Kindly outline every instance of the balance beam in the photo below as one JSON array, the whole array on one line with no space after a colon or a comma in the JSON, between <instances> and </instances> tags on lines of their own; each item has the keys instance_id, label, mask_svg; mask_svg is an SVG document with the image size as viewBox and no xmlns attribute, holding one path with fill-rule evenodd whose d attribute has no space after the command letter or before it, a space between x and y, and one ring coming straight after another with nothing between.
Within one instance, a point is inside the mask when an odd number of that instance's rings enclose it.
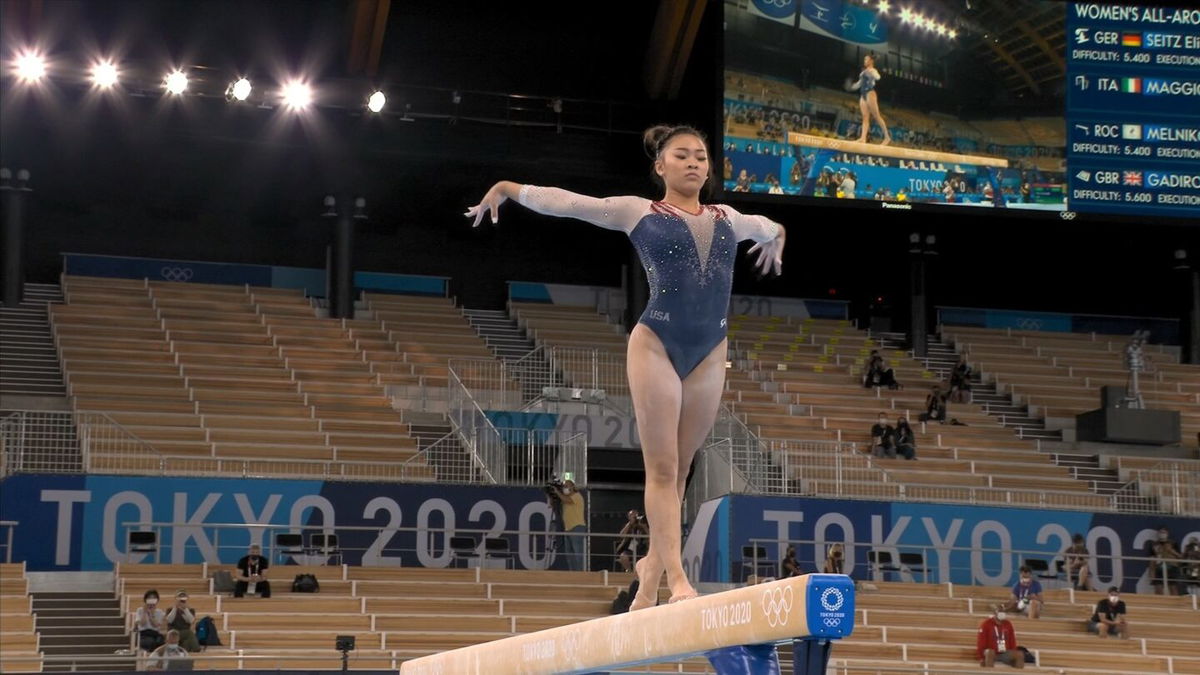
<instances>
[{"instance_id":1,"label":"balance beam","mask_svg":"<svg viewBox=\"0 0 1200 675\"><path fill-rule=\"evenodd\" d=\"M493 641L414 659L401 664L400 675L540 675L583 673L686 658L721 648L807 638L842 638L852 633L854 618L854 584L846 575L810 574L731 590L671 604L615 615Z\"/></svg>"},{"instance_id":2,"label":"balance beam","mask_svg":"<svg viewBox=\"0 0 1200 675\"><path fill-rule=\"evenodd\" d=\"M796 132L789 132L788 137L789 144L842 151L858 154L892 157L902 159L929 161L1008 168L1009 164L1008 160L1001 158L940 152L880 145L875 143L867 143L809 135Z\"/></svg>"}]
</instances>

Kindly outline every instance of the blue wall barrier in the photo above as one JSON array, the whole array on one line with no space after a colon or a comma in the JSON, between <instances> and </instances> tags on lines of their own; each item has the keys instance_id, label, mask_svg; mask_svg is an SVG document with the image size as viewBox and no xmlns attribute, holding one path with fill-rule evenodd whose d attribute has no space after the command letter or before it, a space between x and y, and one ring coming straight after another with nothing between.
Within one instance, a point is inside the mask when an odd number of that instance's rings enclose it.
<instances>
[{"instance_id":1,"label":"blue wall barrier","mask_svg":"<svg viewBox=\"0 0 1200 675\"><path fill-rule=\"evenodd\" d=\"M542 535L508 535L516 568L564 568L562 557L545 550L551 515L544 494L537 488L466 487L438 485L272 480L159 477L15 475L0 481L0 519L20 522L14 533L13 561L26 561L28 570L111 570L115 562L126 560L126 522L187 522L187 526L168 528L160 535L160 562L233 564L252 542L269 547L268 527L283 531L298 526L449 529L452 536L456 530L528 530ZM414 531L365 531L337 530L346 563L353 565L446 567L452 562L447 537ZM245 527L217 530L205 524L245 523ZM134 558L153 561L141 553Z\"/></svg>"},{"instance_id":2,"label":"blue wall barrier","mask_svg":"<svg viewBox=\"0 0 1200 675\"><path fill-rule=\"evenodd\" d=\"M140 279L166 281L302 289L308 297L326 297L326 271L321 269L198 261L187 261L149 258L63 253L63 272L70 275ZM353 278L356 292L363 291L440 296L448 295L447 278L427 276L358 271Z\"/></svg>"},{"instance_id":3,"label":"blue wall barrier","mask_svg":"<svg viewBox=\"0 0 1200 675\"><path fill-rule=\"evenodd\" d=\"M1096 333L1118 336L1130 335L1139 330L1150 330L1150 343L1177 345L1180 341L1180 327L1178 319L1055 313L1049 312L949 307L937 307L939 324L1022 330L1083 333Z\"/></svg>"},{"instance_id":4,"label":"blue wall barrier","mask_svg":"<svg viewBox=\"0 0 1200 675\"><path fill-rule=\"evenodd\" d=\"M749 572L742 567L741 552L753 539L774 541L869 542L876 548L923 553L931 582L999 586L1013 583L1025 558L1034 557L1051 560L1069 546L1074 533L1083 533L1092 554L1143 557L1145 545L1156 537L1159 525L1168 526L1172 538L1181 543L1200 534L1200 519L1192 518L960 505L745 496L722 497L704 504L684 546L685 562L699 581L730 582ZM1124 590L1149 589L1146 562L1102 560L1093 568L1097 586L1120 585ZM797 556L805 572L817 570L826 558L825 544L797 544ZM861 548L849 558L846 573L857 579L871 578L865 550ZM783 552L775 543L755 542L765 547L769 565L776 571ZM1043 552L1039 555L955 550L951 547L1004 549Z\"/></svg>"}]
</instances>

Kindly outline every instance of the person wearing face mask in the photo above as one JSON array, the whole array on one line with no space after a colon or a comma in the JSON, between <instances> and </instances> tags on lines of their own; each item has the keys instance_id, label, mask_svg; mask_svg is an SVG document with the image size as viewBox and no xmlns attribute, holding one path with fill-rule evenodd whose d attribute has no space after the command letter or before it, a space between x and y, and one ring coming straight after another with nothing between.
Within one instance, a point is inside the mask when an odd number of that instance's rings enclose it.
<instances>
[{"instance_id":1,"label":"person wearing face mask","mask_svg":"<svg viewBox=\"0 0 1200 675\"><path fill-rule=\"evenodd\" d=\"M904 456L906 460L915 460L916 445L915 434L905 417L898 417L895 430L895 443L898 454Z\"/></svg>"},{"instance_id":2,"label":"person wearing face mask","mask_svg":"<svg viewBox=\"0 0 1200 675\"><path fill-rule=\"evenodd\" d=\"M1159 527L1155 538L1147 542L1145 555L1149 559L1149 577L1156 594L1169 595L1177 594L1175 583L1179 575L1179 562L1183 556L1179 551L1177 543L1170 538L1168 527L1164 525Z\"/></svg>"},{"instance_id":3,"label":"person wearing face mask","mask_svg":"<svg viewBox=\"0 0 1200 675\"><path fill-rule=\"evenodd\" d=\"M499 206L510 199L540 214L573 218L626 234L639 255L649 281L649 303L628 337L627 374L644 460L646 479L644 504L650 531L649 551L634 566L641 583L629 611L655 606L664 573L670 590L670 603L698 596L683 568L681 556L681 504L693 457L709 434L721 402L725 382L728 308L739 241L754 240L750 255L757 253L756 267L761 274L781 272L785 233L782 226L762 216L745 215L726 205L702 204L702 194L711 177L706 140L701 132L688 126L656 126L645 131L642 142L652 162L652 178L662 191L658 202L631 195L598 199L560 189L500 181L490 188L481 201L464 213L477 226L487 213L497 223Z\"/></svg>"},{"instance_id":4,"label":"person wearing face mask","mask_svg":"<svg viewBox=\"0 0 1200 675\"><path fill-rule=\"evenodd\" d=\"M1118 634L1123 639L1128 639L1128 624L1126 620L1126 606L1124 601L1120 599L1118 589L1115 585L1108 589L1107 597L1100 600L1088 622L1088 632L1097 633L1101 638L1105 638L1114 633Z\"/></svg>"},{"instance_id":5,"label":"person wearing face mask","mask_svg":"<svg viewBox=\"0 0 1200 675\"><path fill-rule=\"evenodd\" d=\"M164 643L164 635L167 630L165 614L164 610L158 608L159 595L156 589L150 589L143 594L144 605L138 607L135 613L134 622L135 629L139 636L139 648L144 652L150 652Z\"/></svg>"},{"instance_id":6,"label":"person wearing face mask","mask_svg":"<svg viewBox=\"0 0 1200 675\"><path fill-rule=\"evenodd\" d=\"M781 561L780 570L780 577L783 578L802 575L802 572L797 559L794 545L789 545L786 550L784 559Z\"/></svg>"},{"instance_id":7,"label":"person wearing face mask","mask_svg":"<svg viewBox=\"0 0 1200 675\"><path fill-rule=\"evenodd\" d=\"M1075 589L1080 590L1093 590L1089 581L1089 555L1084 536L1077 532L1072 539L1072 545L1064 550L1063 554L1068 583L1074 579Z\"/></svg>"},{"instance_id":8,"label":"person wearing face mask","mask_svg":"<svg viewBox=\"0 0 1200 675\"><path fill-rule=\"evenodd\" d=\"M896 458L895 430L888 423L886 412L880 412L876 423L871 427L872 453L875 457L881 458L885 457L890 458Z\"/></svg>"},{"instance_id":9,"label":"person wearing face mask","mask_svg":"<svg viewBox=\"0 0 1200 675\"><path fill-rule=\"evenodd\" d=\"M996 662L1004 663L1014 668L1023 669L1025 664L1024 653L1019 649L1013 625L1007 618L1003 605L996 605L992 616L982 622L977 633L976 655L982 667L993 667Z\"/></svg>"},{"instance_id":10,"label":"person wearing face mask","mask_svg":"<svg viewBox=\"0 0 1200 675\"><path fill-rule=\"evenodd\" d=\"M1020 569L1020 579L1012 588L1012 595L1005 606L1005 610L1022 614L1026 614L1031 619L1038 619L1043 606L1042 588L1040 582L1034 579L1031 568L1023 565Z\"/></svg>"},{"instance_id":11,"label":"person wearing face mask","mask_svg":"<svg viewBox=\"0 0 1200 675\"><path fill-rule=\"evenodd\" d=\"M180 636L179 643L183 648L190 652L200 652L200 646L194 631L194 626L196 619L195 612L188 605L189 597L187 591L181 590L177 592L174 605L169 608L165 617L168 627L178 631Z\"/></svg>"}]
</instances>

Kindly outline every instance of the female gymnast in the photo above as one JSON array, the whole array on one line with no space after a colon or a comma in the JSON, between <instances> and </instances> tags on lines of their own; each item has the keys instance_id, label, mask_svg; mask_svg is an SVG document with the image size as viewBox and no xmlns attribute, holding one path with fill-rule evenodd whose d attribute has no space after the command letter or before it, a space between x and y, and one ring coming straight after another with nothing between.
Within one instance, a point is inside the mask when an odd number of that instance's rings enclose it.
<instances>
[{"instance_id":1,"label":"female gymnast","mask_svg":"<svg viewBox=\"0 0 1200 675\"><path fill-rule=\"evenodd\" d=\"M875 119L881 127L884 138L881 144L886 145L890 144L891 138L886 122L880 112L875 86L881 76L875 66L875 58L873 54L867 54L864 58L864 66L857 81L850 86L850 90L858 90L860 95L860 107L862 114L862 121L859 142L868 142L868 136L871 126L871 117Z\"/></svg>"},{"instance_id":2,"label":"female gymnast","mask_svg":"<svg viewBox=\"0 0 1200 675\"><path fill-rule=\"evenodd\" d=\"M750 238L756 242L748 253L757 253L756 268L762 273L780 273L785 237L784 227L762 216L744 215L725 205L701 205L701 190L711 178L706 142L701 132L686 126L657 126L645 131L644 144L653 161L652 176L665 192L658 202L634 196L594 198L551 187L539 187L502 181L490 188L480 203L465 211L477 227L486 211L496 224L500 204L511 199L540 214L580 219L603 228L627 233L645 268L650 288L648 305L630 334L627 349L627 375L640 435L646 473L645 508L650 528L649 551L635 565L641 586L630 610L654 607L664 572L673 603L697 596L681 565L681 503L692 459L712 429L724 389L726 353L726 323L737 243Z\"/></svg>"}]
</instances>

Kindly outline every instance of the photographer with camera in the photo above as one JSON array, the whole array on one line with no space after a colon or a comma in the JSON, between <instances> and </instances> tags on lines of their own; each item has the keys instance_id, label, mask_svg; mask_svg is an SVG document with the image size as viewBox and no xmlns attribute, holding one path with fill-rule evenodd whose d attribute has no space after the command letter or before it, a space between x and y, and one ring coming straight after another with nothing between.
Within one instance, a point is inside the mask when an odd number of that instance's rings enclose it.
<instances>
[{"instance_id":1,"label":"photographer with camera","mask_svg":"<svg viewBox=\"0 0 1200 675\"><path fill-rule=\"evenodd\" d=\"M201 648L194 631L194 626L196 619L194 611L188 607L188 592L181 590L177 592L174 605L169 609L165 617L168 628L178 632L179 636L178 644L189 652L199 652Z\"/></svg>"},{"instance_id":2,"label":"photographer with camera","mask_svg":"<svg viewBox=\"0 0 1200 675\"><path fill-rule=\"evenodd\" d=\"M619 571L629 572L634 570L634 565L638 557L638 549L643 540L649 536L649 529L644 516L636 509L631 509L627 514L627 521L618 534L620 538L617 543L616 550Z\"/></svg>"},{"instance_id":3,"label":"photographer with camera","mask_svg":"<svg viewBox=\"0 0 1200 675\"><path fill-rule=\"evenodd\" d=\"M1042 588L1040 583L1033 579L1033 574L1031 568L1023 565L1020 569L1020 579L1012 588L1012 596L1004 607L1006 611L1014 612L1020 614L1025 614L1031 619L1038 619L1043 605Z\"/></svg>"},{"instance_id":4,"label":"photographer with camera","mask_svg":"<svg viewBox=\"0 0 1200 675\"><path fill-rule=\"evenodd\" d=\"M552 482L547 486L547 492L552 501L556 500L561 506L561 519L565 543L564 547L568 568L573 571L582 571L585 539L587 529L584 517L584 499L572 480L566 479L560 483Z\"/></svg>"}]
</instances>

